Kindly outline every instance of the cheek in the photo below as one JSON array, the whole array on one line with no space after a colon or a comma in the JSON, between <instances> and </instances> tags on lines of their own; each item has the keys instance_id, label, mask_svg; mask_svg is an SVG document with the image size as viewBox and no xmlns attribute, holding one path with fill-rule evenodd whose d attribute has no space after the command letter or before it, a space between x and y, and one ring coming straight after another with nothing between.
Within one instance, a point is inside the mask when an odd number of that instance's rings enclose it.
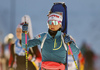
<instances>
[{"instance_id":1,"label":"cheek","mask_svg":"<svg viewBox=\"0 0 100 70\"><path fill-rule=\"evenodd\" d=\"M17 32L16 34L17 38L19 35Z\"/></svg>"},{"instance_id":2,"label":"cheek","mask_svg":"<svg viewBox=\"0 0 100 70\"><path fill-rule=\"evenodd\" d=\"M55 26L55 30L57 30L62 27L59 25L57 26Z\"/></svg>"},{"instance_id":3,"label":"cheek","mask_svg":"<svg viewBox=\"0 0 100 70\"><path fill-rule=\"evenodd\" d=\"M57 25L55 25L54 28L58 29L60 27Z\"/></svg>"},{"instance_id":4,"label":"cheek","mask_svg":"<svg viewBox=\"0 0 100 70\"><path fill-rule=\"evenodd\" d=\"M63 25L59 24L59 28L63 27L61 26Z\"/></svg>"},{"instance_id":5,"label":"cheek","mask_svg":"<svg viewBox=\"0 0 100 70\"><path fill-rule=\"evenodd\" d=\"M50 28L48 29L51 29L51 25L47 26Z\"/></svg>"},{"instance_id":6,"label":"cheek","mask_svg":"<svg viewBox=\"0 0 100 70\"><path fill-rule=\"evenodd\" d=\"M23 33L16 33L17 38L21 38L21 34Z\"/></svg>"}]
</instances>

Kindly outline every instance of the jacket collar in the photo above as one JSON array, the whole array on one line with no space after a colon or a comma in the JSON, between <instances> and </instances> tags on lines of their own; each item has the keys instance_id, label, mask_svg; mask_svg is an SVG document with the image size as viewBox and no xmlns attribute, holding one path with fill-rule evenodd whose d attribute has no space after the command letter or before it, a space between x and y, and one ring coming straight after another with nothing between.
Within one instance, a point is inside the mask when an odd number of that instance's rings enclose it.
<instances>
[{"instance_id":1,"label":"jacket collar","mask_svg":"<svg viewBox=\"0 0 100 70\"><path fill-rule=\"evenodd\" d=\"M61 36L61 31L57 31L57 32L54 38L56 38L60 36ZM48 31L48 36L51 38L53 38L49 33Z\"/></svg>"}]
</instances>

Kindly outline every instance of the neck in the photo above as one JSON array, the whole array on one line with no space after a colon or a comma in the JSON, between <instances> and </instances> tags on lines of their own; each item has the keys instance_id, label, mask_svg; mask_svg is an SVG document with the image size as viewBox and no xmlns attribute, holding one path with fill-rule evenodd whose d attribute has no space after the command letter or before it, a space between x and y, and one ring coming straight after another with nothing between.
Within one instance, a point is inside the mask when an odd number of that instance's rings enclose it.
<instances>
[{"instance_id":1,"label":"neck","mask_svg":"<svg viewBox=\"0 0 100 70\"><path fill-rule=\"evenodd\" d=\"M50 35L54 38L57 33L57 32L61 30L61 29L60 27L57 31L53 31L49 29L48 31Z\"/></svg>"},{"instance_id":2,"label":"neck","mask_svg":"<svg viewBox=\"0 0 100 70\"><path fill-rule=\"evenodd\" d=\"M21 40L19 40L20 45L21 44Z\"/></svg>"}]
</instances>

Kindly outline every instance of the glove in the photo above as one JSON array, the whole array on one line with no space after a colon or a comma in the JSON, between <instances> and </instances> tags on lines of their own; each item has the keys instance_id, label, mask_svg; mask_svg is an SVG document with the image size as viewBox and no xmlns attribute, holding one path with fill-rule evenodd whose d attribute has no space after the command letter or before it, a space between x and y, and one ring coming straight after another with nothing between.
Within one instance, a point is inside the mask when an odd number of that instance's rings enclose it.
<instances>
[{"instance_id":1,"label":"glove","mask_svg":"<svg viewBox=\"0 0 100 70\"><path fill-rule=\"evenodd\" d=\"M28 24L24 24L23 26L22 24L22 30L23 32L28 31Z\"/></svg>"},{"instance_id":2,"label":"glove","mask_svg":"<svg viewBox=\"0 0 100 70\"><path fill-rule=\"evenodd\" d=\"M28 56L28 60L31 61L32 59L32 55L30 53Z\"/></svg>"},{"instance_id":3,"label":"glove","mask_svg":"<svg viewBox=\"0 0 100 70\"><path fill-rule=\"evenodd\" d=\"M67 44L68 43L70 44L75 41L68 35L67 34L64 38L65 43Z\"/></svg>"},{"instance_id":4,"label":"glove","mask_svg":"<svg viewBox=\"0 0 100 70\"><path fill-rule=\"evenodd\" d=\"M15 61L13 64L13 68L16 69L17 67L17 63Z\"/></svg>"}]
</instances>

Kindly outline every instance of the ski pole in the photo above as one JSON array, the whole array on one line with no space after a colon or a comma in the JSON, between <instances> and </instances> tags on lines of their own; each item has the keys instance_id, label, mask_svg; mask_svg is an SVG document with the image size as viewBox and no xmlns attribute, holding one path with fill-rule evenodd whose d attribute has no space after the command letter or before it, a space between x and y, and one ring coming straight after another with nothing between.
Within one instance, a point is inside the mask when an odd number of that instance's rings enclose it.
<instances>
[{"instance_id":1,"label":"ski pole","mask_svg":"<svg viewBox=\"0 0 100 70\"><path fill-rule=\"evenodd\" d=\"M25 49L26 61L26 70L28 70L28 59L27 48L27 31L25 31L25 44L26 48ZM27 27L28 25L26 22L26 16L25 19L25 23Z\"/></svg>"},{"instance_id":2,"label":"ski pole","mask_svg":"<svg viewBox=\"0 0 100 70\"><path fill-rule=\"evenodd\" d=\"M27 51L27 31L25 31L25 43L26 49L25 49L26 61L26 70L28 70L28 62Z\"/></svg>"},{"instance_id":3,"label":"ski pole","mask_svg":"<svg viewBox=\"0 0 100 70\"><path fill-rule=\"evenodd\" d=\"M75 65L78 70L78 66L76 62L72 51L69 43L67 43L68 46L70 51L75 64Z\"/></svg>"}]
</instances>

